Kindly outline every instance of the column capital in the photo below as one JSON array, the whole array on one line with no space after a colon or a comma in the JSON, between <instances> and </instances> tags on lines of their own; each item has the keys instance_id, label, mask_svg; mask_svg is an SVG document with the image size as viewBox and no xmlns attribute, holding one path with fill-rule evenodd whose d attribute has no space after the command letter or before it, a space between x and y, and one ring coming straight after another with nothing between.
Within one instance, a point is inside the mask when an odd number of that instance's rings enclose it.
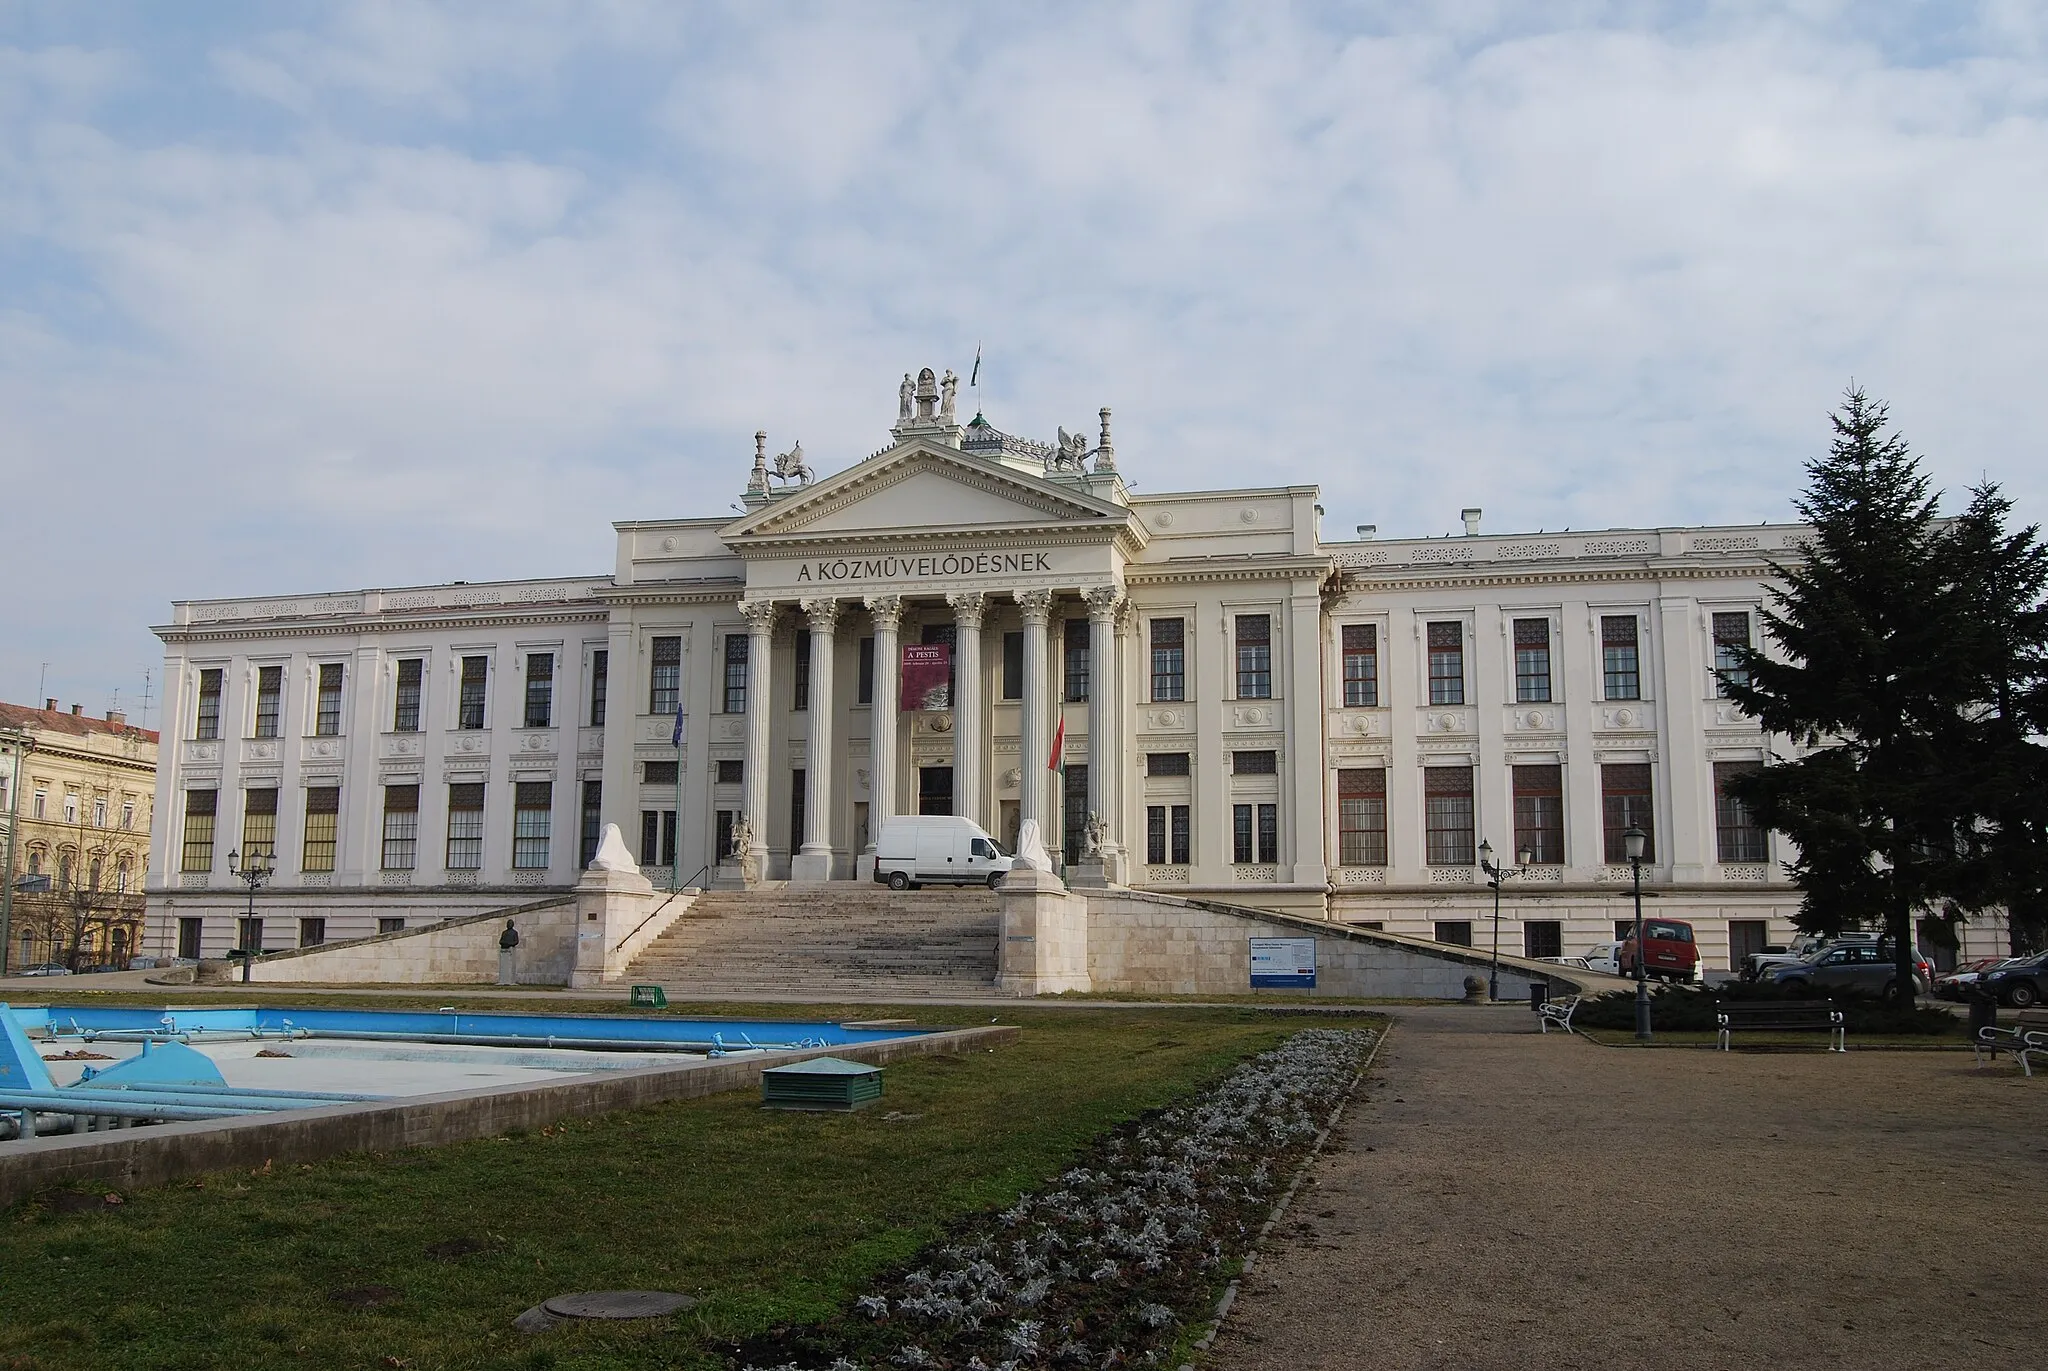
<instances>
[{"instance_id":1,"label":"column capital","mask_svg":"<svg viewBox=\"0 0 2048 1371\"><path fill-rule=\"evenodd\" d=\"M779 607L774 600L741 600L738 609L747 619L754 633L765 634L772 632Z\"/></svg>"},{"instance_id":2,"label":"column capital","mask_svg":"<svg viewBox=\"0 0 2048 1371\"><path fill-rule=\"evenodd\" d=\"M1083 594L1089 609L1089 617L1094 620L1111 621L1117 613L1123 598L1122 588L1113 584L1086 589Z\"/></svg>"},{"instance_id":3,"label":"column capital","mask_svg":"<svg viewBox=\"0 0 2048 1371\"><path fill-rule=\"evenodd\" d=\"M987 597L985 592L971 591L946 595L947 604L954 610L956 622L963 626L980 627L986 607Z\"/></svg>"},{"instance_id":4,"label":"column capital","mask_svg":"<svg viewBox=\"0 0 2048 1371\"><path fill-rule=\"evenodd\" d=\"M801 607L813 632L829 634L834 630L843 602L831 596L801 600Z\"/></svg>"},{"instance_id":5,"label":"column capital","mask_svg":"<svg viewBox=\"0 0 2048 1371\"><path fill-rule=\"evenodd\" d=\"M1050 589L1020 589L1012 592L1021 609L1025 624L1043 627L1048 623L1053 594Z\"/></svg>"},{"instance_id":6,"label":"column capital","mask_svg":"<svg viewBox=\"0 0 2048 1371\"><path fill-rule=\"evenodd\" d=\"M865 596L863 602L876 628L893 632L900 628L903 605L903 598L899 593Z\"/></svg>"}]
</instances>

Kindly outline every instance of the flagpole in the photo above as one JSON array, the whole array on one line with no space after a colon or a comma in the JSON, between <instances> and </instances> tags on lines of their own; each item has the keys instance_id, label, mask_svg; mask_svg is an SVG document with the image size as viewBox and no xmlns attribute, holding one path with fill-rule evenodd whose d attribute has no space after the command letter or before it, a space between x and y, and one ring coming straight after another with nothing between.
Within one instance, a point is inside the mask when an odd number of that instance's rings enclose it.
<instances>
[{"instance_id":1,"label":"flagpole","mask_svg":"<svg viewBox=\"0 0 2048 1371\"><path fill-rule=\"evenodd\" d=\"M683 814L684 772L684 716L680 680L678 686L678 707L672 740L677 752L676 783L676 807L674 828L675 848L671 863L671 892L679 892L682 887L680 876L681 847L681 821Z\"/></svg>"}]
</instances>

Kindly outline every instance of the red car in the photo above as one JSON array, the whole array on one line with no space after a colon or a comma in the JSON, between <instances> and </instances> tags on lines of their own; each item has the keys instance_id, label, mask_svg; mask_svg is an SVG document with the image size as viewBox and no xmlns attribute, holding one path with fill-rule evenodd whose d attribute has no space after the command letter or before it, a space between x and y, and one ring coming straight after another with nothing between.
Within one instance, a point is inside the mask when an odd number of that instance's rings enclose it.
<instances>
[{"instance_id":1,"label":"red car","mask_svg":"<svg viewBox=\"0 0 2048 1371\"><path fill-rule=\"evenodd\" d=\"M1642 921L1643 937L1647 952L1643 962L1646 978L1687 982L1697 979L1700 958L1691 924L1676 920L1657 918ZM1620 975L1632 978L1635 974L1637 948L1632 932L1617 951Z\"/></svg>"}]
</instances>

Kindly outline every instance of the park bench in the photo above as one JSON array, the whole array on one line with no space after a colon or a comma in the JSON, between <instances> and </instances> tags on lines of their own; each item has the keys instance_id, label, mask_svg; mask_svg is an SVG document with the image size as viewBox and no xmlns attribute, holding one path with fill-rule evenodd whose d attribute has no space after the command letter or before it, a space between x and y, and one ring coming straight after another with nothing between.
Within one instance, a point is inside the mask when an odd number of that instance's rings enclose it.
<instances>
[{"instance_id":1,"label":"park bench","mask_svg":"<svg viewBox=\"0 0 2048 1371\"><path fill-rule=\"evenodd\" d=\"M1981 1063L1984 1058L2002 1052L2010 1053L2019 1061L2026 1076L2031 1077L2030 1054L2038 1054L2048 1060L2048 1010L2022 1010L2009 1029L1991 1025L1981 1028L1973 1042L1973 1062Z\"/></svg>"},{"instance_id":2,"label":"park bench","mask_svg":"<svg viewBox=\"0 0 2048 1371\"><path fill-rule=\"evenodd\" d=\"M1844 1015L1827 1000L1811 1001L1719 1001L1716 1006L1717 1044L1722 1051L1731 1050L1731 1036L1735 1031L1784 1032L1819 1031L1828 1034L1828 1051L1846 1052Z\"/></svg>"},{"instance_id":3,"label":"park bench","mask_svg":"<svg viewBox=\"0 0 2048 1371\"><path fill-rule=\"evenodd\" d=\"M1568 1034L1572 1032L1571 1020L1581 997L1575 995L1556 1001L1547 1001L1538 1006L1539 1031L1547 1033L1549 1027L1555 1025L1565 1030Z\"/></svg>"}]
</instances>

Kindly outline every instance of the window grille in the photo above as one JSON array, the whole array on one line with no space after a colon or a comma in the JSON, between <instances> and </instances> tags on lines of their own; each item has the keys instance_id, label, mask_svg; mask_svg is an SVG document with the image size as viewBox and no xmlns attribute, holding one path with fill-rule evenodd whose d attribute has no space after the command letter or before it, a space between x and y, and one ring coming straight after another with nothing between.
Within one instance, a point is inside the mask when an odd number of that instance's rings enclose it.
<instances>
[{"instance_id":1,"label":"window grille","mask_svg":"<svg viewBox=\"0 0 2048 1371\"><path fill-rule=\"evenodd\" d=\"M449 804L445 864L447 870L481 870L485 814L485 785L481 783L451 783L448 787Z\"/></svg>"},{"instance_id":2,"label":"window grille","mask_svg":"<svg viewBox=\"0 0 2048 1371\"><path fill-rule=\"evenodd\" d=\"M1472 768L1467 766L1436 766L1424 768L1426 863L1435 866L1469 866L1475 862L1473 782Z\"/></svg>"},{"instance_id":3,"label":"window grille","mask_svg":"<svg viewBox=\"0 0 2048 1371\"><path fill-rule=\"evenodd\" d=\"M679 707L681 676L681 639L678 635L652 638L650 645L650 679L649 712L658 715L674 715ZM745 639L740 637L743 653Z\"/></svg>"},{"instance_id":4,"label":"window grille","mask_svg":"<svg viewBox=\"0 0 2048 1371\"><path fill-rule=\"evenodd\" d=\"M1373 624L1346 624L1341 631L1344 703L1347 708L1376 707L1378 703L1378 676L1377 626Z\"/></svg>"},{"instance_id":5,"label":"window grille","mask_svg":"<svg viewBox=\"0 0 2048 1371\"><path fill-rule=\"evenodd\" d=\"M1271 864L1278 861L1277 825L1277 805L1270 803L1233 805L1233 860L1239 863L1254 864Z\"/></svg>"},{"instance_id":6,"label":"window grille","mask_svg":"<svg viewBox=\"0 0 2048 1371\"><path fill-rule=\"evenodd\" d=\"M864 636L858 639L858 650L856 680L856 704L873 704L873 696L875 661L875 645L873 636Z\"/></svg>"},{"instance_id":7,"label":"window grille","mask_svg":"<svg viewBox=\"0 0 2048 1371\"><path fill-rule=\"evenodd\" d=\"M1185 700L1185 620L1179 617L1154 619L1150 623L1151 699L1155 702L1179 702Z\"/></svg>"},{"instance_id":8,"label":"window grille","mask_svg":"<svg viewBox=\"0 0 2048 1371\"><path fill-rule=\"evenodd\" d=\"M185 872L208 872L212 870L217 798L218 792L214 790L187 791L181 870ZM37 864L32 860L30 871L35 871Z\"/></svg>"},{"instance_id":9,"label":"window grille","mask_svg":"<svg viewBox=\"0 0 2048 1371\"><path fill-rule=\"evenodd\" d=\"M594 859L602 837L602 788L600 780L585 780L582 787L582 811L581 838L578 866L586 869Z\"/></svg>"},{"instance_id":10,"label":"window grille","mask_svg":"<svg viewBox=\"0 0 2048 1371\"><path fill-rule=\"evenodd\" d=\"M399 660L397 670L393 725L393 732L419 732L422 726L421 711L424 670L424 659L411 658Z\"/></svg>"},{"instance_id":11,"label":"window grille","mask_svg":"<svg viewBox=\"0 0 2048 1371\"><path fill-rule=\"evenodd\" d=\"M1024 635L1020 632L1006 632L1003 636L1002 698L1006 700L1018 700L1022 698L1024 677Z\"/></svg>"},{"instance_id":12,"label":"window grille","mask_svg":"<svg viewBox=\"0 0 2048 1371\"><path fill-rule=\"evenodd\" d=\"M1263 699L1272 697L1271 621L1269 615L1240 615L1235 618L1237 697L1243 699Z\"/></svg>"},{"instance_id":13,"label":"window grille","mask_svg":"<svg viewBox=\"0 0 2048 1371\"><path fill-rule=\"evenodd\" d=\"M301 870L313 873L334 872L337 859L339 802L340 791L338 787L313 787L306 791L306 815L302 848Z\"/></svg>"},{"instance_id":14,"label":"window grille","mask_svg":"<svg viewBox=\"0 0 2048 1371\"><path fill-rule=\"evenodd\" d=\"M1432 705L1462 705L1465 701L1463 646L1463 625L1459 622L1432 622L1427 625L1429 688L1429 700Z\"/></svg>"},{"instance_id":15,"label":"window grille","mask_svg":"<svg viewBox=\"0 0 2048 1371\"><path fill-rule=\"evenodd\" d=\"M526 662L524 726L528 728L551 728L554 669L555 658L553 653L528 653Z\"/></svg>"},{"instance_id":16,"label":"window grille","mask_svg":"<svg viewBox=\"0 0 2048 1371\"><path fill-rule=\"evenodd\" d=\"M338 736L341 731L342 703L344 670L342 663L321 663L318 668L315 724L315 736Z\"/></svg>"},{"instance_id":17,"label":"window grille","mask_svg":"<svg viewBox=\"0 0 2048 1371\"><path fill-rule=\"evenodd\" d=\"M591 664L588 707L588 724L593 727L602 726L606 723L608 692L609 650L594 650L591 655Z\"/></svg>"},{"instance_id":18,"label":"window grille","mask_svg":"<svg viewBox=\"0 0 2048 1371\"><path fill-rule=\"evenodd\" d=\"M743 634L729 634L724 641L723 712L729 714L745 714L747 705L749 638Z\"/></svg>"},{"instance_id":19,"label":"window grille","mask_svg":"<svg viewBox=\"0 0 2048 1371\"><path fill-rule=\"evenodd\" d=\"M1338 772L1339 864L1349 866L1386 866L1388 861L1388 848L1385 771L1381 768L1345 768Z\"/></svg>"},{"instance_id":20,"label":"window grille","mask_svg":"<svg viewBox=\"0 0 2048 1371\"><path fill-rule=\"evenodd\" d=\"M275 738L279 736L283 681L283 666L265 666L259 668L254 736L258 738Z\"/></svg>"},{"instance_id":21,"label":"window grille","mask_svg":"<svg viewBox=\"0 0 2048 1371\"><path fill-rule=\"evenodd\" d=\"M1190 863L1190 840L1189 805L1172 805L1168 806L1149 806L1147 810L1147 862L1154 865L1172 864L1185 865Z\"/></svg>"},{"instance_id":22,"label":"window grille","mask_svg":"<svg viewBox=\"0 0 2048 1371\"><path fill-rule=\"evenodd\" d=\"M1550 702L1552 698L1550 624L1547 619L1514 619L1513 626L1516 680L1516 701L1521 702Z\"/></svg>"},{"instance_id":23,"label":"window grille","mask_svg":"<svg viewBox=\"0 0 2048 1371\"><path fill-rule=\"evenodd\" d=\"M393 784L385 787L381 861L381 868L388 870L412 870L416 867L419 812L419 786L415 784Z\"/></svg>"},{"instance_id":24,"label":"window grille","mask_svg":"<svg viewBox=\"0 0 2048 1371\"><path fill-rule=\"evenodd\" d=\"M1755 762L1725 762L1714 764L1714 779L1719 862L1725 863L1761 863L1768 859L1767 834L1748 805L1731 792L1731 783L1762 768Z\"/></svg>"},{"instance_id":25,"label":"window grille","mask_svg":"<svg viewBox=\"0 0 2048 1371\"><path fill-rule=\"evenodd\" d=\"M481 654L462 658L458 705L458 730L480 730L485 727L487 686L489 659Z\"/></svg>"},{"instance_id":26,"label":"window grille","mask_svg":"<svg viewBox=\"0 0 2048 1371\"><path fill-rule=\"evenodd\" d=\"M1515 842L1517 854L1527 850L1532 865L1556 865L1564 862L1562 783L1562 767L1557 765L1515 765L1512 770Z\"/></svg>"},{"instance_id":27,"label":"window grille","mask_svg":"<svg viewBox=\"0 0 2048 1371\"><path fill-rule=\"evenodd\" d=\"M1641 698L1639 660L1638 620L1634 615L1602 616L1601 625L1603 657L1604 697L1611 700L1632 700Z\"/></svg>"},{"instance_id":28,"label":"window grille","mask_svg":"<svg viewBox=\"0 0 2048 1371\"><path fill-rule=\"evenodd\" d=\"M1744 611L1714 613L1711 620L1717 694L1726 698L1729 685L1744 686L1749 685L1749 674L1741 659L1741 653L1751 647L1750 615Z\"/></svg>"},{"instance_id":29,"label":"window grille","mask_svg":"<svg viewBox=\"0 0 2048 1371\"><path fill-rule=\"evenodd\" d=\"M677 814L675 810L643 809L639 863L644 866L673 866L677 859Z\"/></svg>"},{"instance_id":30,"label":"window grille","mask_svg":"<svg viewBox=\"0 0 2048 1371\"><path fill-rule=\"evenodd\" d=\"M1277 752L1269 750L1247 750L1233 752L1233 775L1277 775Z\"/></svg>"},{"instance_id":31,"label":"window grille","mask_svg":"<svg viewBox=\"0 0 2048 1371\"><path fill-rule=\"evenodd\" d=\"M1191 775L1190 754L1186 752L1146 753L1146 774L1150 777L1185 777Z\"/></svg>"},{"instance_id":32,"label":"window grille","mask_svg":"<svg viewBox=\"0 0 2048 1371\"><path fill-rule=\"evenodd\" d=\"M809 632L799 630L794 642L794 666L792 688L792 709L798 711L809 710L813 638Z\"/></svg>"},{"instance_id":33,"label":"window grille","mask_svg":"<svg viewBox=\"0 0 2048 1371\"><path fill-rule=\"evenodd\" d=\"M716 762L715 783L723 785L736 785L743 783L744 773L744 761L735 759L721 759Z\"/></svg>"},{"instance_id":34,"label":"window grille","mask_svg":"<svg viewBox=\"0 0 2048 1371\"><path fill-rule=\"evenodd\" d=\"M550 866L552 782L517 782L515 786L513 865L514 869L544 869Z\"/></svg>"},{"instance_id":35,"label":"window grille","mask_svg":"<svg viewBox=\"0 0 2048 1371\"><path fill-rule=\"evenodd\" d=\"M644 784L672 786L677 784L679 777L679 763L673 760L665 761L648 760L642 763Z\"/></svg>"},{"instance_id":36,"label":"window grille","mask_svg":"<svg viewBox=\"0 0 2048 1371\"><path fill-rule=\"evenodd\" d=\"M241 849L246 859L275 857L279 792L274 788L250 789L245 792Z\"/></svg>"},{"instance_id":37,"label":"window grille","mask_svg":"<svg viewBox=\"0 0 2048 1371\"><path fill-rule=\"evenodd\" d=\"M223 669L206 669L201 671L194 736L198 740L217 740L220 736L220 723L224 673Z\"/></svg>"},{"instance_id":38,"label":"window grille","mask_svg":"<svg viewBox=\"0 0 2048 1371\"><path fill-rule=\"evenodd\" d=\"M1646 836L1642 858L1646 863L1654 860L1654 820L1652 811L1651 768L1649 764L1624 763L1602 765L1601 770L1603 803L1604 859L1611 864L1627 863L1628 859L1623 835L1630 826L1638 827Z\"/></svg>"},{"instance_id":39,"label":"window grille","mask_svg":"<svg viewBox=\"0 0 2048 1371\"><path fill-rule=\"evenodd\" d=\"M1088 700L1090 685L1091 659L1090 623L1086 618L1065 620L1064 633L1064 699L1068 702L1082 702Z\"/></svg>"}]
</instances>

